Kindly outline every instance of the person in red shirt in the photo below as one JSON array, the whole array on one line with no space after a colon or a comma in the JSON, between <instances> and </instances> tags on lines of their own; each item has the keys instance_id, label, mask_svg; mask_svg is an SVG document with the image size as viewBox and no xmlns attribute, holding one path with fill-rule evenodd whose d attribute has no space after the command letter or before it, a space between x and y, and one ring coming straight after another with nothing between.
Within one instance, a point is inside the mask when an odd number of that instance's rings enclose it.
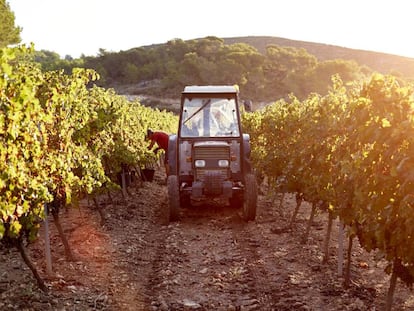
<instances>
[{"instance_id":1,"label":"person in red shirt","mask_svg":"<svg viewBox=\"0 0 414 311\"><path fill-rule=\"evenodd\" d=\"M166 133L161 131L157 131L153 132L150 128L147 131L147 140L151 141L150 145L148 146L148 150L152 149L155 143L156 143L158 148L154 149L154 153L156 153L161 149L163 149L165 153L164 156L164 163L166 171L167 177L169 172L168 159L168 149L169 135Z\"/></svg>"}]
</instances>

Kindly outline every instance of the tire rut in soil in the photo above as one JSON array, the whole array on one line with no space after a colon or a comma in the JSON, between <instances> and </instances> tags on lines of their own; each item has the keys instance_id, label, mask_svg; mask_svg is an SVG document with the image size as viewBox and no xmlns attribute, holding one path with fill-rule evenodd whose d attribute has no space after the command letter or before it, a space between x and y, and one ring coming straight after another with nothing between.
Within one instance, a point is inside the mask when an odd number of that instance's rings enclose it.
<instances>
[{"instance_id":1,"label":"tire rut in soil","mask_svg":"<svg viewBox=\"0 0 414 311\"><path fill-rule=\"evenodd\" d=\"M233 232L234 240L237 241L239 255L245 262L245 268L244 281L249 287L249 293L250 299L245 300L248 304L242 306L251 310L256 310L271 309L271 305L275 300L274 294L281 290L278 288L272 288L272 285L265 281L265 280L269 278L269 273L272 273L263 266L263 260L258 250L261 244L261 242L258 236L255 224L251 223L246 224L242 222L233 224Z\"/></svg>"},{"instance_id":2,"label":"tire rut in soil","mask_svg":"<svg viewBox=\"0 0 414 311\"><path fill-rule=\"evenodd\" d=\"M262 310L271 302L273 290L265 281L268 272L261 267L261 257L257 251L260 241L256 236L254 221L247 223L239 216L240 210L214 203L180 210L180 220L162 228L159 233L160 237L153 266L153 276L148 285L148 293L151 297L150 306L154 310Z\"/></svg>"}]
</instances>

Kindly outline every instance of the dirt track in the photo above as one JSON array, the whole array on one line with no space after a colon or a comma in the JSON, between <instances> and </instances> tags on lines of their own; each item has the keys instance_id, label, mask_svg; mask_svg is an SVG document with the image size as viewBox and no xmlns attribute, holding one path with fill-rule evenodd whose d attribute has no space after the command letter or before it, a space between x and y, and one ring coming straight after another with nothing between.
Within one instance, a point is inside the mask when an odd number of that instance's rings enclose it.
<instances>
[{"instance_id":1,"label":"dirt track","mask_svg":"<svg viewBox=\"0 0 414 311\"><path fill-rule=\"evenodd\" d=\"M315 218L307 244L300 243L310 212L309 204L303 204L293 230L285 230L295 204L292 196L286 194L282 211L278 210L280 196L275 199L260 195L256 221L245 223L239 215L239 211L217 202L181 210L180 221L168 224L163 221L167 202L165 180L161 173L157 171L155 182L129 189L130 195L125 203L120 194L115 195L112 204L106 196L100 200L106 214L106 224L101 227L98 213L83 203L78 210L70 210L61 214L62 222L77 260L69 263L64 259L63 246L53 224L50 225L55 277L46 280L51 292L43 294L36 287L34 280L17 253L0 249L0 310L192 310L381 310L388 286L388 277L384 274L382 265L376 267L370 256L355 246L353 255L352 284L346 291L342 286L342 280L337 277L337 226L334 227L329 264L322 265L322 246L325 234L327 219L326 215L320 214ZM394 304L396 310L414 310L414 300L403 286L399 285ZM44 276L43 233L40 239L29 247L30 253Z\"/></svg>"}]
</instances>

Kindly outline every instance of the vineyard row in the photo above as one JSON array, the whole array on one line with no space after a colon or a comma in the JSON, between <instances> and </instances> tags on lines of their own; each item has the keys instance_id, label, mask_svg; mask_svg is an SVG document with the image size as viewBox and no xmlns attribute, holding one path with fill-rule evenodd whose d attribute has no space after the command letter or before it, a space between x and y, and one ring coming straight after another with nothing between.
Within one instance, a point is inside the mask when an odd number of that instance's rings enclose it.
<instances>
[{"instance_id":1,"label":"vineyard row","mask_svg":"<svg viewBox=\"0 0 414 311\"><path fill-rule=\"evenodd\" d=\"M28 47L5 48L0 50L0 239L5 245L21 245L24 240L32 240L37 237L39 226L45 215L45 206L52 210L68 204L87 194L96 194L106 189L117 187L117 176L123 167L130 166L141 167L156 160L155 155L147 149L148 144L145 140L145 134L148 128L155 128L170 132L175 131L178 118L171 113L145 107L136 102L132 102L110 90L100 88L93 84L99 78L95 71L75 68L70 76L59 71L42 72L37 64L31 60L34 48Z\"/></svg>"},{"instance_id":2,"label":"vineyard row","mask_svg":"<svg viewBox=\"0 0 414 311\"><path fill-rule=\"evenodd\" d=\"M389 264L386 270L391 276L389 296L391 300L397 277L408 285L412 285L414 276L414 170L414 146L413 91L410 86L401 86L394 77L375 74L370 80L360 85L344 86L339 77L333 77L333 85L329 94L323 97L315 94L301 102L293 96L288 100L281 100L263 109L244 116L244 126L250 134L253 147L252 156L259 174L266 175L274 186L284 192L298 193L301 197L338 218L345 225L350 236L357 237L362 247L368 251L378 251Z\"/></svg>"}]
</instances>

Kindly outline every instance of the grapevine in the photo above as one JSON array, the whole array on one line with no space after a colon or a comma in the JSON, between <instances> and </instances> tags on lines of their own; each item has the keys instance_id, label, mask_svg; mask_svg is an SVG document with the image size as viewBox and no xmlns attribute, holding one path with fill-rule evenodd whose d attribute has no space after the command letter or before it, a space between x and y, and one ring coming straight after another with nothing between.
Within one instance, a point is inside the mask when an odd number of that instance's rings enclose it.
<instances>
[{"instance_id":1,"label":"grapevine","mask_svg":"<svg viewBox=\"0 0 414 311\"><path fill-rule=\"evenodd\" d=\"M414 274L414 252L412 247L414 232L413 200L414 175L410 169L414 163L414 150L413 91L410 86L400 86L394 77L374 74L369 81L347 87L343 85L339 77L333 77L333 85L329 94L323 97L313 94L302 102L293 97L288 101L281 100L244 118L244 123L250 132L253 144L252 154L258 169L265 171L270 180L283 180L287 191L301 193L306 200L313 203L322 202L326 209L347 226L350 236L357 236L362 247L369 251L379 251L389 263L386 273L391 273L402 280L408 285L412 285ZM389 301L392 297L393 284L390 284Z\"/></svg>"},{"instance_id":2,"label":"grapevine","mask_svg":"<svg viewBox=\"0 0 414 311\"><path fill-rule=\"evenodd\" d=\"M145 107L138 102L131 103L125 97L118 95L112 90L106 90L92 85L99 77L94 71L85 69L74 69L70 76L61 71L42 72L39 66L30 60L34 47L22 47L4 48L0 50L0 203L0 240L6 245L15 246L20 250L24 260L28 260L23 245L24 240L31 241L37 238L39 228L45 216L45 206L49 208L55 217L59 212L59 207L65 206L87 194L96 193L115 184L113 173L120 171L123 164L141 166L153 155L146 149L145 135L147 128L152 127L171 132L176 128L177 118L171 113ZM46 289L44 283L34 270L40 288Z\"/></svg>"}]
</instances>

